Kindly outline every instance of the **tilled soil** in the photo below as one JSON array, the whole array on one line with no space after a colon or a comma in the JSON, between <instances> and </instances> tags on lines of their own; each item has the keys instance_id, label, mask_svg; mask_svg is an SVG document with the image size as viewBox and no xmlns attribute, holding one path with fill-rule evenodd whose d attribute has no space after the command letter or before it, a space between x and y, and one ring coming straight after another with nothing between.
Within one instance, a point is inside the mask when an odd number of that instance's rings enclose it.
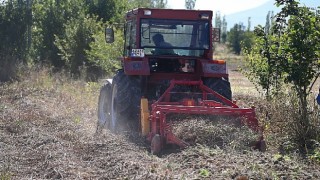
<instances>
[{"instance_id":1,"label":"tilled soil","mask_svg":"<svg viewBox=\"0 0 320 180\"><path fill-rule=\"evenodd\" d=\"M196 139L192 145L186 149L167 152L158 157L150 154L148 146L142 138L130 133L125 135L114 135L107 130L95 135L96 121L96 106L99 89L97 85L81 82L57 82L51 79L47 80L37 78L30 80L26 79L19 82L0 85L0 179L243 179L320 179L320 168L316 165L301 159L297 156L284 156L268 152L263 153L244 148L234 148L234 146L222 146L211 144L202 138L214 138L207 129L203 128L205 122L194 123L193 133L191 137ZM188 122L183 121L182 126L188 126ZM197 134L202 135L207 132L207 136L194 136ZM224 127L219 126L220 131ZM223 141L229 143L235 141ZM242 137L241 141L245 141Z\"/></svg>"}]
</instances>

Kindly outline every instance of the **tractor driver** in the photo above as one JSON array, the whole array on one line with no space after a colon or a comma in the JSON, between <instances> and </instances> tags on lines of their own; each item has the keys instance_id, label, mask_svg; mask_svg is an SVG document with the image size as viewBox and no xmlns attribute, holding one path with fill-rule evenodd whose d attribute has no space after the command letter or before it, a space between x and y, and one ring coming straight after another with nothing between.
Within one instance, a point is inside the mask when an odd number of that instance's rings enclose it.
<instances>
[{"instance_id":1,"label":"tractor driver","mask_svg":"<svg viewBox=\"0 0 320 180\"><path fill-rule=\"evenodd\" d=\"M152 38L152 39L154 43L157 47L162 47L160 48L155 48L155 50L153 52L154 55L173 55L175 54L173 50L174 49L161 49L164 48L170 48L173 46L169 43L164 41L164 38L162 34L155 34Z\"/></svg>"}]
</instances>

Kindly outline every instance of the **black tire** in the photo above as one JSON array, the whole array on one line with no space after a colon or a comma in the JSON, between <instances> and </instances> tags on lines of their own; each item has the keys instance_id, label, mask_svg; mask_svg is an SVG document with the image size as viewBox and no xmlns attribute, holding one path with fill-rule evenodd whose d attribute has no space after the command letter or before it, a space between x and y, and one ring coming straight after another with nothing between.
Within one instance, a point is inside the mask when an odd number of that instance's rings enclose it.
<instances>
[{"instance_id":1,"label":"black tire","mask_svg":"<svg viewBox=\"0 0 320 180\"><path fill-rule=\"evenodd\" d=\"M98 119L96 133L98 133L104 128L108 128L110 127L111 113L110 105L111 98L112 86L110 82L106 81L104 85L101 87L99 96L98 109Z\"/></svg>"},{"instance_id":2,"label":"black tire","mask_svg":"<svg viewBox=\"0 0 320 180\"><path fill-rule=\"evenodd\" d=\"M109 128L114 132L118 132L128 128L130 128L138 131L139 123L140 101L141 97L141 91L140 78L136 76L128 76L124 74L123 70L120 70L113 79L112 86L112 90L110 110L111 119Z\"/></svg>"},{"instance_id":3,"label":"black tire","mask_svg":"<svg viewBox=\"0 0 320 180\"><path fill-rule=\"evenodd\" d=\"M232 93L230 83L227 79L221 78L208 78L204 80L204 85L208 86L211 89L223 96L227 99L231 101L232 99ZM208 97L211 98L209 99L220 101L217 99Z\"/></svg>"}]
</instances>

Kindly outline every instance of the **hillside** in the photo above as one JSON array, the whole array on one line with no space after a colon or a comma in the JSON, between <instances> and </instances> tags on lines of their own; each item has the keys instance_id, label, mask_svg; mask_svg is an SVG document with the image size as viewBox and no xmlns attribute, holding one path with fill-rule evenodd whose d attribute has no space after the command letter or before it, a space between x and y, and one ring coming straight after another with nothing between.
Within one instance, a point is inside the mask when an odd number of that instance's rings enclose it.
<instances>
[{"instance_id":1,"label":"hillside","mask_svg":"<svg viewBox=\"0 0 320 180\"><path fill-rule=\"evenodd\" d=\"M264 153L243 149L214 147L210 147L205 144L198 144L178 152L166 153L159 157L150 154L148 147L143 140L133 134L119 135L112 134L107 130L100 134L95 134L97 111L97 102L100 84L71 80L62 74L48 75L53 73L46 69L38 69L25 72L19 81L0 84L0 179L7 179L243 179L320 179L320 166L302 159L295 155L282 156L272 148ZM247 97L257 102L259 97L250 93L244 94L239 81L246 82L239 72L232 69L231 73L236 98L240 100Z\"/></svg>"},{"instance_id":2,"label":"hillside","mask_svg":"<svg viewBox=\"0 0 320 180\"><path fill-rule=\"evenodd\" d=\"M279 8L274 5L275 1L273 0L269 0L269 1L259 7L248 10L226 15L226 19L228 23L228 29L232 28L236 23L243 23L244 27L248 25L248 18L251 17L251 29L253 30L254 27L260 25L265 26L266 21L266 17L269 11L273 11L275 15L277 13L282 9L280 8ZM320 6L320 2L316 0L301 0L299 1L301 5L314 8Z\"/></svg>"}]
</instances>

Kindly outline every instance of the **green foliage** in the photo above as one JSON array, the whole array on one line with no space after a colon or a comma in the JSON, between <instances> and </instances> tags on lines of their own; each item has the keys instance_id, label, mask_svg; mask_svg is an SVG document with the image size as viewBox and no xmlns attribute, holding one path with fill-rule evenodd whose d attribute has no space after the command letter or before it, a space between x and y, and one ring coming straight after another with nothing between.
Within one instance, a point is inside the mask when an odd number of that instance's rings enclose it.
<instances>
[{"instance_id":1,"label":"green foliage","mask_svg":"<svg viewBox=\"0 0 320 180\"><path fill-rule=\"evenodd\" d=\"M273 11L269 11L266 17L265 32L266 34L270 34L271 29L274 25L274 16Z\"/></svg>"},{"instance_id":2,"label":"green foliage","mask_svg":"<svg viewBox=\"0 0 320 180\"><path fill-rule=\"evenodd\" d=\"M34 41L34 48L35 50L34 55L39 58L36 60L39 62L48 62L56 67L64 67L65 63L59 54L59 49L54 42L55 42L56 37L63 38L65 35L65 29L66 25L71 19L75 20L83 18L85 13L85 8L84 4L82 0L67 0L63 1L55 0L35 0L33 5L34 21L34 29L33 33Z\"/></svg>"},{"instance_id":3,"label":"green foliage","mask_svg":"<svg viewBox=\"0 0 320 180\"><path fill-rule=\"evenodd\" d=\"M85 17L81 20L78 16L77 20L73 18L66 22L64 29L65 29L64 36L60 37L56 36L55 44L59 50L59 54L65 62L66 66L70 69L73 74L79 74L79 67L84 65L88 63L85 51L89 49L89 45L92 41L92 35L99 32L104 30L101 25L97 24L95 18Z\"/></svg>"},{"instance_id":4,"label":"green foliage","mask_svg":"<svg viewBox=\"0 0 320 180\"><path fill-rule=\"evenodd\" d=\"M103 0L86 0L86 6L88 6L88 13L91 15L97 16L97 20L105 22L116 23L123 22L124 13L129 9L132 8L127 0L107 0L109 1Z\"/></svg>"},{"instance_id":5,"label":"green foliage","mask_svg":"<svg viewBox=\"0 0 320 180\"><path fill-rule=\"evenodd\" d=\"M292 138L302 152L306 152L313 147L311 140L316 137L317 131L312 131L312 115L316 112L310 113L309 106L308 96L311 90L313 83L319 75L320 64L319 60L320 56L320 16L306 7L299 7L296 1L277 0L278 5L283 5L281 12L276 15L276 21L270 29L274 30L270 33L260 26L255 29L255 46L252 51L247 53L249 72L251 79L257 79L256 83L262 86L267 92L267 96L271 95L268 92L271 88L277 91L275 92L280 92L279 84L286 83L293 89L298 101L295 107L298 113L295 117L295 123L289 126L296 131Z\"/></svg>"},{"instance_id":6,"label":"green foliage","mask_svg":"<svg viewBox=\"0 0 320 180\"><path fill-rule=\"evenodd\" d=\"M0 81L8 81L16 77L16 67L20 62L25 63L28 53L28 30L30 26L30 9L27 3L28 1L9 0L0 4L0 66Z\"/></svg>"},{"instance_id":7,"label":"green foliage","mask_svg":"<svg viewBox=\"0 0 320 180\"><path fill-rule=\"evenodd\" d=\"M128 2L124 0L104 1L96 0L88 1L79 0L73 1L37 0L34 4L34 13L36 18L34 24L34 56L38 57L37 62L48 62L58 68L65 67L74 75L79 76L81 72L81 68L85 66L84 72L87 73L88 71L97 72L97 75L101 75L101 70L105 67L99 63L95 63L92 59L94 53L89 53L91 50L97 54L97 50L91 49L89 44L93 42L98 33L104 33L104 27L101 21L113 23L122 23L124 14L128 9L130 7ZM99 48L100 54L103 54L104 49ZM86 53L90 54L88 57Z\"/></svg>"},{"instance_id":8,"label":"green foliage","mask_svg":"<svg viewBox=\"0 0 320 180\"><path fill-rule=\"evenodd\" d=\"M231 28L227 35L227 39L229 43L229 45L232 49L234 53L240 55L243 50L244 49L248 51L250 51L252 45L254 40L253 35L253 31L252 33L249 29L245 30L245 26L241 23L237 24L235 24L233 28ZM249 17L248 23L248 27L250 27L250 19Z\"/></svg>"},{"instance_id":9,"label":"green foliage","mask_svg":"<svg viewBox=\"0 0 320 180\"><path fill-rule=\"evenodd\" d=\"M1 67L11 67L9 68L0 68L0 79L11 79L7 74L12 74L17 63L21 60L26 63L26 57L30 55L30 64L46 64L53 65L57 71L64 69L70 70L72 74L79 75L81 70L96 72L101 75L102 69L110 73L120 67L118 59L123 51L123 38L120 30L125 19L123 17L128 10L138 7L146 7L163 8L167 7L167 0L98 0L29 0L23 1L13 0L9 0L0 4L0 63ZM116 26L116 42L112 45L107 45L104 41L103 31L106 24L110 24Z\"/></svg>"},{"instance_id":10,"label":"green foliage","mask_svg":"<svg viewBox=\"0 0 320 180\"><path fill-rule=\"evenodd\" d=\"M153 8L166 8L167 6L167 0L128 0L130 1L126 1L128 2L128 6L126 6L130 8L128 9L132 9L140 7Z\"/></svg>"},{"instance_id":11,"label":"green foliage","mask_svg":"<svg viewBox=\"0 0 320 180\"><path fill-rule=\"evenodd\" d=\"M194 9L196 1L197 0L185 0L185 5L186 9L190 9L190 10Z\"/></svg>"},{"instance_id":12,"label":"green foliage","mask_svg":"<svg viewBox=\"0 0 320 180\"><path fill-rule=\"evenodd\" d=\"M246 64L247 70L245 73L249 79L264 90L265 90L266 95L269 99L270 93L275 93L279 90L280 86L281 76L279 65L278 56L281 52L277 44L279 38L266 34L265 33L265 29L261 26L257 26L254 31L255 36L253 42L253 46L251 49L245 48L246 60Z\"/></svg>"},{"instance_id":13,"label":"green foliage","mask_svg":"<svg viewBox=\"0 0 320 180\"><path fill-rule=\"evenodd\" d=\"M254 42L254 33L251 31L245 31L242 36L242 39L240 45L241 43L241 51L243 51L245 49L249 51L252 49L252 45Z\"/></svg>"},{"instance_id":14,"label":"green foliage","mask_svg":"<svg viewBox=\"0 0 320 180\"><path fill-rule=\"evenodd\" d=\"M233 28L232 27L228 33L228 36L227 36L229 44L232 49L236 54L240 54L241 52L241 41L243 40L243 36L244 32L243 25L239 24L235 24Z\"/></svg>"},{"instance_id":15,"label":"green foliage","mask_svg":"<svg viewBox=\"0 0 320 180\"><path fill-rule=\"evenodd\" d=\"M129 1L128 5L129 3L130 9L137 7L135 8L140 7L153 7L153 5L152 0L129 0L128 3Z\"/></svg>"},{"instance_id":16,"label":"green foliage","mask_svg":"<svg viewBox=\"0 0 320 180\"><path fill-rule=\"evenodd\" d=\"M27 54L27 38L26 34L27 30L27 27L30 22L27 15L28 9L26 2L15 0L8 0L4 5L0 5L0 44L0 53L1 57L6 55L13 56L19 59L24 59ZM4 58L0 58L0 60L2 59Z\"/></svg>"},{"instance_id":17,"label":"green foliage","mask_svg":"<svg viewBox=\"0 0 320 180\"><path fill-rule=\"evenodd\" d=\"M215 20L215 27L217 28L221 28L222 27L221 16L219 10L217 13L216 11Z\"/></svg>"},{"instance_id":18,"label":"green foliage","mask_svg":"<svg viewBox=\"0 0 320 180\"><path fill-rule=\"evenodd\" d=\"M119 57L121 57L123 52L123 45L124 41L122 36L123 32L121 31L116 31L115 36L115 42L111 44L107 44L105 41L104 35L103 31L100 31L93 35L94 40L89 44L90 48L91 49L86 51L86 52L89 62L93 63L94 65L102 68L106 73L110 75L111 74L117 69L121 68Z\"/></svg>"},{"instance_id":19,"label":"green foliage","mask_svg":"<svg viewBox=\"0 0 320 180\"><path fill-rule=\"evenodd\" d=\"M314 79L316 74L319 73L320 65L319 61L320 53L320 15L316 16L315 12L310 11L308 7L301 7L297 10L297 14L290 16L289 25L288 25L286 34L283 35L282 47L284 52L281 57L282 59L281 63L283 70L286 74L285 80L293 84L298 93L302 95L307 95L308 91L307 90L309 86Z\"/></svg>"},{"instance_id":20,"label":"green foliage","mask_svg":"<svg viewBox=\"0 0 320 180\"><path fill-rule=\"evenodd\" d=\"M201 177L206 178L204 177L209 177L210 173L207 169L200 169L199 174Z\"/></svg>"},{"instance_id":21,"label":"green foliage","mask_svg":"<svg viewBox=\"0 0 320 180\"><path fill-rule=\"evenodd\" d=\"M2 172L4 171L0 172L0 179L3 180L11 180L12 178L12 173L8 172Z\"/></svg>"},{"instance_id":22,"label":"green foliage","mask_svg":"<svg viewBox=\"0 0 320 180\"><path fill-rule=\"evenodd\" d=\"M162 8L163 9L167 7L167 0L151 0L152 2L152 6L155 8Z\"/></svg>"},{"instance_id":23,"label":"green foliage","mask_svg":"<svg viewBox=\"0 0 320 180\"><path fill-rule=\"evenodd\" d=\"M314 151L314 152L309 155L309 159L311 159L313 161L318 162L316 163L320 164L320 147L317 147Z\"/></svg>"},{"instance_id":24,"label":"green foliage","mask_svg":"<svg viewBox=\"0 0 320 180\"><path fill-rule=\"evenodd\" d=\"M227 23L226 18L227 17L223 16L222 24L221 33L221 41L222 43L226 43L227 39Z\"/></svg>"}]
</instances>

